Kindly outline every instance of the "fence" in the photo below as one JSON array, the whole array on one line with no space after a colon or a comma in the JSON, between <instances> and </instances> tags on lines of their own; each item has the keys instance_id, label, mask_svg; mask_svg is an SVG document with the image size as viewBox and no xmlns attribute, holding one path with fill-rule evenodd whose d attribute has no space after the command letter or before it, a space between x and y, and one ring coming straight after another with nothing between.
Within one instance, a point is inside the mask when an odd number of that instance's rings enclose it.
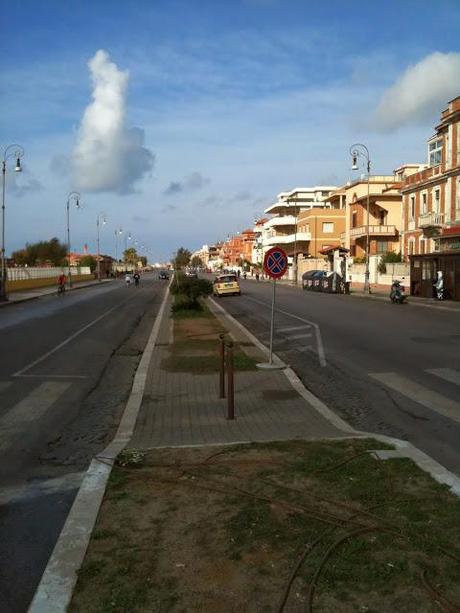
<instances>
[{"instance_id":1,"label":"fence","mask_svg":"<svg viewBox=\"0 0 460 613\"><path fill-rule=\"evenodd\" d=\"M33 267L9 267L7 270L7 277L8 281L32 280L35 279L56 279L63 271L67 276L69 271L68 267L49 267L45 268ZM72 277L82 275L90 275L91 273L90 267L86 266L80 267L72 266L70 269Z\"/></svg>"}]
</instances>

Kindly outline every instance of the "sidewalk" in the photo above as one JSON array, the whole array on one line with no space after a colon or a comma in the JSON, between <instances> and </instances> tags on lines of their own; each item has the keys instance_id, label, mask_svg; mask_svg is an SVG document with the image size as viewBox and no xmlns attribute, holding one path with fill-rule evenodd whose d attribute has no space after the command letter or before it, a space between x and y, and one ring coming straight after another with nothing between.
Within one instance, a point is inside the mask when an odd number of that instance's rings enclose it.
<instances>
[{"instance_id":1,"label":"sidewalk","mask_svg":"<svg viewBox=\"0 0 460 613\"><path fill-rule=\"evenodd\" d=\"M49 295L57 295L57 286L53 285L53 286L42 287L25 291L20 291L10 292L8 295L8 301L4 302L0 302L0 307L5 307L19 303L37 299ZM66 292L73 291L87 287L110 282L114 279L103 279L99 282L98 280L77 282L73 284L71 289L67 288Z\"/></svg>"},{"instance_id":2,"label":"sidewalk","mask_svg":"<svg viewBox=\"0 0 460 613\"><path fill-rule=\"evenodd\" d=\"M268 371L256 370L235 372L235 421L226 420L226 399L219 399L218 373L200 374L168 371L164 366L169 355L172 331L169 318L165 317L161 324L157 345L154 350L147 377L144 395L134 434L129 446L144 449L179 446L225 444L252 441L267 441L300 439L309 440L345 436L350 434L333 426L310 405L292 386L281 370ZM241 348L260 363L267 359L250 341L242 331L225 319L224 326L231 334L234 340L246 344ZM211 309L217 317L222 317L210 303ZM166 313L170 312L168 303Z\"/></svg>"}]
</instances>

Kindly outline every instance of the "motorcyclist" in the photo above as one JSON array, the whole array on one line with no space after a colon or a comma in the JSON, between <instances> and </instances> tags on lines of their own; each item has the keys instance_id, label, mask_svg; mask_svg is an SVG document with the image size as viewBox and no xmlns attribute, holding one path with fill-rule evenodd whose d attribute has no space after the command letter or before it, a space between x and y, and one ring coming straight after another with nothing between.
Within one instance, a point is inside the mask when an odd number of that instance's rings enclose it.
<instances>
[{"instance_id":1,"label":"motorcyclist","mask_svg":"<svg viewBox=\"0 0 460 613\"><path fill-rule=\"evenodd\" d=\"M444 287L443 272L441 271L437 271L437 278L434 284L435 291L436 293L436 297L439 301L444 299Z\"/></svg>"},{"instance_id":2,"label":"motorcyclist","mask_svg":"<svg viewBox=\"0 0 460 613\"><path fill-rule=\"evenodd\" d=\"M390 298L393 303L404 303L406 299L405 293L404 292L404 288L399 280L394 280L391 286L390 294Z\"/></svg>"},{"instance_id":3,"label":"motorcyclist","mask_svg":"<svg viewBox=\"0 0 460 613\"><path fill-rule=\"evenodd\" d=\"M139 272L136 271L133 276L136 288L138 285L139 287L140 276Z\"/></svg>"}]
</instances>

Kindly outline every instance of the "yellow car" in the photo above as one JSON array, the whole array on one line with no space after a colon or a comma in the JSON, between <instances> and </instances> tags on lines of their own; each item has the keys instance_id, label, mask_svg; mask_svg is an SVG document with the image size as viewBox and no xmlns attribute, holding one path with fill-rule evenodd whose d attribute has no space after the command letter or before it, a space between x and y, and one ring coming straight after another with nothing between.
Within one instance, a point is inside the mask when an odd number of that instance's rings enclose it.
<instances>
[{"instance_id":1,"label":"yellow car","mask_svg":"<svg viewBox=\"0 0 460 613\"><path fill-rule=\"evenodd\" d=\"M223 275L217 276L213 284L213 292L214 296L233 295L241 295L241 291L240 287L238 283L237 276L233 274L227 274Z\"/></svg>"}]
</instances>

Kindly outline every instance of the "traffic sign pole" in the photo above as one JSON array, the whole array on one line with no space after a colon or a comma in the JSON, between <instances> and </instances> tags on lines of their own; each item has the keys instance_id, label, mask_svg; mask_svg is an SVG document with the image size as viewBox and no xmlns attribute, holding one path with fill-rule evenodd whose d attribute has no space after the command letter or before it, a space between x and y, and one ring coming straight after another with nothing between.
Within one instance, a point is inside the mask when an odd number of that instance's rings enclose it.
<instances>
[{"instance_id":1,"label":"traffic sign pole","mask_svg":"<svg viewBox=\"0 0 460 613\"><path fill-rule=\"evenodd\" d=\"M269 356L269 364L272 365L273 342L274 330L275 307L276 289L276 280L275 277L272 281L273 286L272 293L272 297L271 318L270 337Z\"/></svg>"},{"instance_id":2,"label":"traffic sign pole","mask_svg":"<svg viewBox=\"0 0 460 613\"><path fill-rule=\"evenodd\" d=\"M271 312L270 333L269 362L265 363L257 364L257 367L263 369L275 369L284 368L285 364L281 363L273 364L273 351L274 329L275 312L276 292L276 280L282 277L286 272L288 264L288 259L284 250L279 247L274 247L266 252L264 259L264 270L268 276L272 279L272 299Z\"/></svg>"}]
</instances>

